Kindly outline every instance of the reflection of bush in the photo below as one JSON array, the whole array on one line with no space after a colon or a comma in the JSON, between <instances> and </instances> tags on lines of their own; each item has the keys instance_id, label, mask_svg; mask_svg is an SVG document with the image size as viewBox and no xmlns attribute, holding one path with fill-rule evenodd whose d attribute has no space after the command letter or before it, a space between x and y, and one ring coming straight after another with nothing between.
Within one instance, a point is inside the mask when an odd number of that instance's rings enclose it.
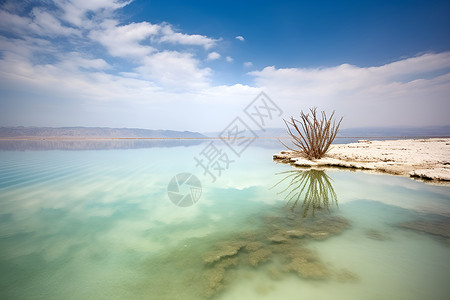
<instances>
[{"instance_id":1,"label":"reflection of bush","mask_svg":"<svg viewBox=\"0 0 450 300\"><path fill-rule=\"evenodd\" d=\"M312 207L312 215L315 216L315 211L325 208L329 211L330 201L332 206L334 203L337 207L337 196L331 183L331 178L322 170L308 169L310 170L293 170L280 173L286 176L273 186L279 186L283 182L289 182L286 188L277 194L282 194L286 193L285 200L287 200L287 205L291 205L290 210L294 212L303 194L303 203L301 204L302 216L305 218Z\"/></svg>"}]
</instances>

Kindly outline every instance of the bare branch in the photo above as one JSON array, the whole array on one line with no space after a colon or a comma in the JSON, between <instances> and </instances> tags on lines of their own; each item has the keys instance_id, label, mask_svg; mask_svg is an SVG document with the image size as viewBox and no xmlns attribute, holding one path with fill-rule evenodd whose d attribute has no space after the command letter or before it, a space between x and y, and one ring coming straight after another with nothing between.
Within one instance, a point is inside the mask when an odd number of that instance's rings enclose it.
<instances>
[{"instance_id":1,"label":"bare branch","mask_svg":"<svg viewBox=\"0 0 450 300\"><path fill-rule=\"evenodd\" d=\"M287 149L303 154L307 158L311 160L314 159L319 159L325 155L329 149L338 132L341 123L343 119L342 116L336 126L336 122L334 119L335 112L334 110L328 119L324 111L321 112L321 120L318 119L317 108L315 107L309 109L309 113L300 112L300 121L291 116L289 121L284 120L288 133L292 138L292 143L298 148L295 150L281 142Z\"/></svg>"}]
</instances>

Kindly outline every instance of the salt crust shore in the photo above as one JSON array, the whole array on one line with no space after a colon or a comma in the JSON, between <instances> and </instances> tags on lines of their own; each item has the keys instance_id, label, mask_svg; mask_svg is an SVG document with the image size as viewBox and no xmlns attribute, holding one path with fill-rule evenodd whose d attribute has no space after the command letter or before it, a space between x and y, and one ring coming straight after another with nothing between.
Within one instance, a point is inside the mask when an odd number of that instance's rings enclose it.
<instances>
[{"instance_id":1,"label":"salt crust shore","mask_svg":"<svg viewBox=\"0 0 450 300\"><path fill-rule=\"evenodd\" d=\"M384 141L377 141L361 140L356 143L337 145L332 145L328 153L323 158L311 161L301 156L301 154L291 151L282 151L273 155L274 160L291 163L300 167L340 167L374 171L387 173L395 175L408 176L429 180L435 183L443 183L446 185L450 184L450 138L433 138L429 139L392 140Z\"/></svg>"}]
</instances>

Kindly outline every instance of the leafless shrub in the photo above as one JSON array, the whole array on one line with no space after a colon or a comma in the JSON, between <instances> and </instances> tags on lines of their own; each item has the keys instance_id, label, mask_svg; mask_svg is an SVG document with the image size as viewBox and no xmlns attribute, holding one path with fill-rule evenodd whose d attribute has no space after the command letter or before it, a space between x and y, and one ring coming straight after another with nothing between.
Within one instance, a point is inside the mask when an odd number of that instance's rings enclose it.
<instances>
[{"instance_id":1,"label":"leafless shrub","mask_svg":"<svg viewBox=\"0 0 450 300\"><path fill-rule=\"evenodd\" d=\"M296 146L296 150L279 141L288 149L300 153L309 159L319 159L328 151L330 146L337 134L343 118L341 117L337 125L334 119L335 110L328 119L324 111L321 112L321 119L319 120L316 107L310 109L311 116L309 113L305 114L302 110L300 114L300 121L291 116L289 121L284 120L289 134L292 138L291 142Z\"/></svg>"}]
</instances>

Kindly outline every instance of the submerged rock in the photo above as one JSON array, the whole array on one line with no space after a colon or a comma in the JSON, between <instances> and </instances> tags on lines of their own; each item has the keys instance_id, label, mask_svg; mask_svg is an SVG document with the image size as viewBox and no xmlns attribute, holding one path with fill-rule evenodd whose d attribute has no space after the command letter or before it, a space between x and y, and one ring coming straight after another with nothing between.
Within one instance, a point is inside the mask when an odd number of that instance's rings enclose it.
<instances>
[{"instance_id":1,"label":"submerged rock","mask_svg":"<svg viewBox=\"0 0 450 300\"><path fill-rule=\"evenodd\" d=\"M365 232L365 234L366 236L371 239L381 241L385 241L390 239L390 237L374 229L370 229Z\"/></svg>"},{"instance_id":2,"label":"submerged rock","mask_svg":"<svg viewBox=\"0 0 450 300\"><path fill-rule=\"evenodd\" d=\"M421 232L441 237L446 239L450 239L450 220L438 221L428 221L420 220L422 221L417 221L402 223L398 225L400 227L410 229Z\"/></svg>"},{"instance_id":3,"label":"submerged rock","mask_svg":"<svg viewBox=\"0 0 450 300\"><path fill-rule=\"evenodd\" d=\"M268 238L268 240L274 243L284 243L288 242L288 238L282 234L280 233L277 234Z\"/></svg>"},{"instance_id":4,"label":"submerged rock","mask_svg":"<svg viewBox=\"0 0 450 300\"><path fill-rule=\"evenodd\" d=\"M308 279L325 279L330 276L330 272L325 264L320 260L318 256L311 251L305 248L299 248L295 249L291 249L288 255L291 261L283 267L285 271L295 271L300 277Z\"/></svg>"},{"instance_id":5,"label":"submerged rock","mask_svg":"<svg viewBox=\"0 0 450 300\"><path fill-rule=\"evenodd\" d=\"M204 253L203 260L206 263L213 263L222 259L222 258L236 255L241 248L245 246L245 242L232 242L230 243L221 243L224 245L219 246L217 250L214 250L205 254Z\"/></svg>"},{"instance_id":6,"label":"submerged rock","mask_svg":"<svg viewBox=\"0 0 450 300\"><path fill-rule=\"evenodd\" d=\"M237 265L238 261L237 256L232 258L227 258L223 259L218 263L214 265L214 267L207 269L203 274L203 281L205 285L204 293L206 297L211 297L222 289L223 289L225 276L226 272L229 267Z\"/></svg>"},{"instance_id":7,"label":"submerged rock","mask_svg":"<svg viewBox=\"0 0 450 300\"><path fill-rule=\"evenodd\" d=\"M276 280L282 279L284 275L283 274L279 268L269 268L268 271L268 273L271 279Z\"/></svg>"},{"instance_id":8,"label":"submerged rock","mask_svg":"<svg viewBox=\"0 0 450 300\"><path fill-rule=\"evenodd\" d=\"M346 269L344 269L336 273L336 278L338 282L356 282L359 280L359 276L356 274Z\"/></svg>"},{"instance_id":9,"label":"submerged rock","mask_svg":"<svg viewBox=\"0 0 450 300\"><path fill-rule=\"evenodd\" d=\"M302 218L298 218L293 220L287 220L280 217L279 224L280 222L280 230L278 231L281 236L289 238L302 238L309 237L320 240L335 235L340 234L344 230L350 228L351 226L347 219L337 216L321 215L316 218L306 219Z\"/></svg>"},{"instance_id":10,"label":"submerged rock","mask_svg":"<svg viewBox=\"0 0 450 300\"><path fill-rule=\"evenodd\" d=\"M175 266L183 275L183 280L178 283L178 289L182 286L191 294L195 294L197 299L205 299L214 297L236 279L237 274L243 275L241 271L258 268L258 272L266 272L270 278L279 280L288 275L293 273L303 279L314 280L336 280L342 282L350 281L357 276L350 272L334 272L331 266L325 263L316 252L307 248L309 241L320 240L340 234L345 229L350 227L350 223L342 217L326 214L320 214L315 218L296 218L289 212L282 210L262 218L266 221L255 230L242 232L226 237L214 236L204 237L191 241L190 245L200 245L196 253L194 246L188 249L184 247L178 248L171 253L165 253L164 258L158 260L159 266L163 271L167 265ZM159 280L163 283L167 281L171 274L168 270ZM188 275L188 271L194 267L198 273ZM211 244L207 250L201 246ZM159 283L157 288L162 289ZM167 294L173 296L173 292Z\"/></svg>"},{"instance_id":11,"label":"submerged rock","mask_svg":"<svg viewBox=\"0 0 450 300\"><path fill-rule=\"evenodd\" d=\"M292 237L301 238L307 235L307 234L308 233L303 230L295 229L297 230L289 230L285 232L286 235L290 237Z\"/></svg>"},{"instance_id":12,"label":"submerged rock","mask_svg":"<svg viewBox=\"0 0 450 300\"><path fill-rule=\"evenodd\" d=\"M262 248L255 251L250 252L249 255L249 264L253 266L257 266L258 264L266 262L269 258L272 253L273 252L269 250L264 248Z\"/></svg>"},{"instance_id":13,"label":"submerged rock","mask_svg":"<svg viewBox=\"0 0 450 300\"><path fill-rule=\"evenodd\" d=\"M325 239L329 236L329 232L312 232L307 234L309 235L309 236L315 239L320 240Z\"/></svg>"},{"instance_id":14,"label":"submerged rock","mask_svg":"<svg viewBox=\"0 0 450 300\"><path fill-rule=\"evenodd\" d=\"M249 243L245 244L245 249L248 251L256 251L264 247L263 243L259 242L247 242Z\"/></svg>"},{"instance_id":15,"label":"submerged rock","mask_svg":"<svg viewBox=\"0 0 450 300\"><path fill-rule=\"evenodd\" d=\"M351 227L350 224L347 219L337 216L330 216L332 217L322 218L318 218L314 224L313 222L312 228L313 228L317 231L314 233L322 233L326 232L331 235L333 235L340 234L342 231Z\"/></svg>"},{"instance_id":16,"label":"submerged rock","mask_svg":"<svg viewBox=\"0 0 450 300\"><path fill-rule=\"evenodd\" d=\"M257 237L257 232L253 231L246 231L239 233L238 238L239 238L246 241L252 241L256 239Z\"/></svg>"}]
</instances>

